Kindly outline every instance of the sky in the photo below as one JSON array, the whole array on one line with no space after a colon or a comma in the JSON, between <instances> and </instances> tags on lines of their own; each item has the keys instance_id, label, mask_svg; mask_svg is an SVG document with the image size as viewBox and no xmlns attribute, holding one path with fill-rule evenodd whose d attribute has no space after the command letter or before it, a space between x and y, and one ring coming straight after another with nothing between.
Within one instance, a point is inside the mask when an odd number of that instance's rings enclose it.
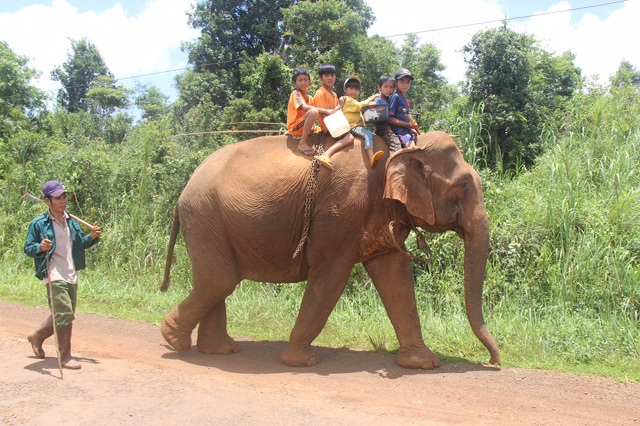
<instances>
[{"instance_id":1,"label":"sky","mask_svg":"<svg viewBox=\"0 0 640 426\"><path fill-rule=\"evenodd\" d=\"M441 60L447 69L442 73L452 85L464 79L465 66L461 50L479 30L501 25L501 20L507 18L515 31L535 36L545 50L559 54L569 49L576 55L575 64L581 68L584 76L597 77L605 84L624 59L640 71L640 0L538 0L534 1L522 0L366 0L377 19L369 31L370 35L379 34L401 44L406 33L416 32L423 42L433 43L441 52ZM177 96L173 78L188 67L186 54L180 50L181 43L195 40L200 33L188 26L187 13L195 0L0 0L0 40L6 42L15 53L29 58L28 66L41 72L41 77L32 83L53 96L61 85L50 80L51 70L65 62L71 50L71 40L87 39L97 46L107 66L122 85L133 88L137 83L156 86L173 101Z\"/></svg>"}]
</instances>

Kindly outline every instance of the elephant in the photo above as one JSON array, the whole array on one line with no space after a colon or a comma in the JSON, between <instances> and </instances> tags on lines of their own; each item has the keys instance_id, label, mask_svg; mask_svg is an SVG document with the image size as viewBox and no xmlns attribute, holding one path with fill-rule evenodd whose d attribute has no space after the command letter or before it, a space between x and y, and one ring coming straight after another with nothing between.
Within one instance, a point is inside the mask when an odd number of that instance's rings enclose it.
<instances>
[{"instance_id":1,"label":"elephant","mask_svg":"<svg viewBox=\"0 0 640 426\"><path fill-rule=\"evenodd\" d=\"M196 346L200 352L210 354L230 354L239 351L237 342L228 334L225 300L243 279L275 283L307 282L295 324L279 359L286 365L300 367L317 365L320 359L310 346L322 329L345 288L354 265L361 262L376 289L396 333L399 345L396 361L403 368L431 369L440 365L439 357L424 344L417 307L411 261L403 241L416 226L434 234L454 230L464 241L464 287L466 311L472 330L489 352L491 364L501 364L499 349L484 320L482 309L482 294L489 249L489 224L479 175L464 159L452 137L445 132L435 131L419 135L416 147L401 149L391 155L382 138L375 136L375 150L383 150L386 155L377 167L370 168L360 140L332 155L334 171L312 163L313 159L297 151L297 141L288 135L258 137L226 146L209 155L195 170L180 196L176 205L161 290L167 290L176 238L181 228L192 267L193 281L189 295L162 320L161 332L166 341L177 351L190 351L192 331L199 323ZM307 187L313 180L312 167L318 167L310 211L307 237L298 255L292 256L304 232ZM328 136L320 145L326 148L336 141Z\"/></svg>"}]
</instances>

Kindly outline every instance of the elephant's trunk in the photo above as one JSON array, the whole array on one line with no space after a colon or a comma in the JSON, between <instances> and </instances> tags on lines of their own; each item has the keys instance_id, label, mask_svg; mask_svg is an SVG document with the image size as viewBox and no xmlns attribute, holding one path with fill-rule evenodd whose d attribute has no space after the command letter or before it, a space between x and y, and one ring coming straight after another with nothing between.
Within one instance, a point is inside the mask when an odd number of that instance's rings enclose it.
<instances>
[{"instance_id":1,"label":"elephant's trunk","mask_svg":"<svg viewBox=\"0 0 640 426\"><path fill-rule=\"evenodd\" d=\"M489 225L486 210L482 207L482 214L475 214L470 226L465 229L464 239L465 243L465 301L467 316L473 331L490 353L490 363L502 365L498 347L493 337L484 321L482 309L482 299L483 287L489 250Z\"/></svg>"}]
</instances>

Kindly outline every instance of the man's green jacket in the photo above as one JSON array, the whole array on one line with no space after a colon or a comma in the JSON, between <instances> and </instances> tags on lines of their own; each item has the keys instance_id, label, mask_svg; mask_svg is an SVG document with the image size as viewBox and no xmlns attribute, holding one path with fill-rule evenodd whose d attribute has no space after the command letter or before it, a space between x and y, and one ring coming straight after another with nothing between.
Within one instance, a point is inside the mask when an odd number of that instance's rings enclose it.
<instances>
[{"instance_id":1,"label":"man's green jacket","mask_svg":"<svg viewBox=\"0 0 640 426\"><path fill-rule=\"evenodd\" d=\"M52 243L52 247L48 253L50 258L56 247L55 236L51 217L48 212L31 220L28 230L24 250L25 254L34 258L35 270L35 276L42 280L47 273L45 252L40 252L41 242L46 236ZM72 257L74 262L75 270L80 271L86 267L85 254L85 249L90 247L99 242L99 238L92 239L90 234L84 234L80 227L80 224L74 219L67 217L67 223L69 228L72 241Z\"/></svg>"}]
</instances>

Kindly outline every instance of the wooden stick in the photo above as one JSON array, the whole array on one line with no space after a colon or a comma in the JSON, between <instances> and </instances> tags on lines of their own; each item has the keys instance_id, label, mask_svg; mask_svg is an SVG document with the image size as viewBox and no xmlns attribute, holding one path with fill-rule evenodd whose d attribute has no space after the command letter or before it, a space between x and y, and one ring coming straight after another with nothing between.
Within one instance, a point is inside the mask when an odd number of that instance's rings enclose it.
<instances>
[{"instance_id":1,"label":"wooden stick","mask_svg":"<svg viewBox=\"0 0 640 426\"><path fill-rule=\"evenodd\" d=\"M68 213L70 217L74 219L83 225L87 227L92 230L94 229L94 226L85 221L70 213Z\"/></svg>"},{"instance_id":2,"label":"wooden stick","mask_svg":"<svg viewBox=\"0 0 640 426\"><path fill-rule=\"evenodd\" d=\"M60 350L58 332L56 323L56 319L54 303L53 298L53 290L51 281L50 276L49 257L49 253L45 252L46 263L47 273L47 277L46 277L49 296L50 311L52 316L53 321L53 325L54 337L57 355L60 374L60 379L63 380L63 374L61 354Z\"/></svg>"},{"instance_id":3,"label":"wooden stick","mask_svg":"<svg viewBox=\"0 0 640 426\"><path fill-rule=\"evenodd\" d=\"M73 219L92 230L94 229L94 226L83 220L72 214L67 212L68 215ZM34 196L27 191L29 190L25 190L23 194L28 199L35 202L39 203L43 203L44 201Z\"/></svg>"}]
</instances>

